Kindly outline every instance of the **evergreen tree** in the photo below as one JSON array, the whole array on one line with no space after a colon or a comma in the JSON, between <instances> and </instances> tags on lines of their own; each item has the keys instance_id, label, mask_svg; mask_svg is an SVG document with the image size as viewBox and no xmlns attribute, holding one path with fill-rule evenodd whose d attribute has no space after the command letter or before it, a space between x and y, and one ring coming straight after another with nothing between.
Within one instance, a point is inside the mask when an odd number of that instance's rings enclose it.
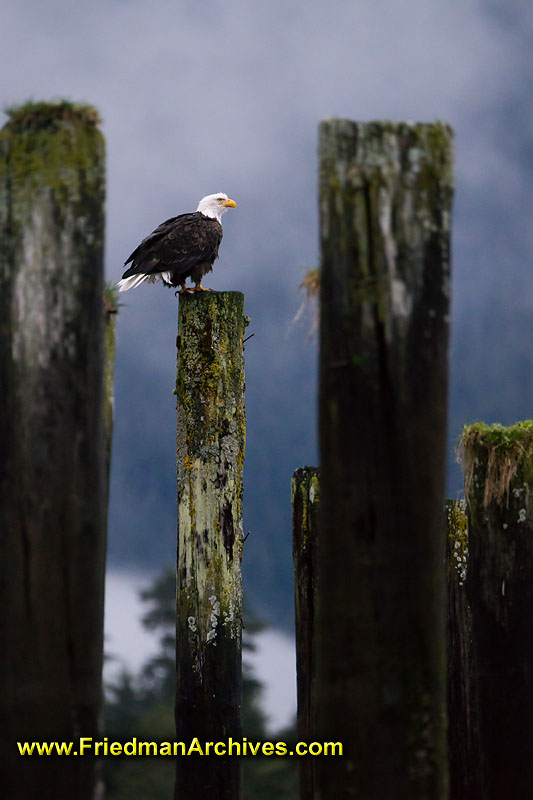
<instances>
[{"instance_id":1,"label":"evergreen tree","mask_svg":"<svg viewBox=\"0 0 533 800\"><path fill-rule=\"evenodd\" d=\"M169 567L139 596L148 609L141 620L145 628L159 634L159 652L143 666L138 675L123 671L112 685L108 685L105 706L105 734L110 741L128 742L134 738L145 741L174 741L175 651L175 571ZM107 800L168 800L172 797L175 774L175 759L170 757L108 757L103 762ZM297 796L297 760L288 758L251 756L243 759L244 779L244 800L294 800ZM243 734L251 741L277 740L290 741L294 740L294 729L271 735L267 733L265 715L260 704L262 685L254 676L244 658L243 675ZM254 650L253 637L265 627L252 615L245 612L245 625L243 647L245 654Z\"/></svg>"}]
</instances>

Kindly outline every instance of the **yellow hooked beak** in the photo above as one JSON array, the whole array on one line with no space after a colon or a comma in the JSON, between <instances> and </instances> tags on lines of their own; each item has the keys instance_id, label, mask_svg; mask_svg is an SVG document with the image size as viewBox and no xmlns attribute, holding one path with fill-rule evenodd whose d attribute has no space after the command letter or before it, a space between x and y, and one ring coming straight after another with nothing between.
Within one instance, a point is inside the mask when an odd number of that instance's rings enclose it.
<instances>
[{"instance_id":1,"label":"yellow hooked beak","mask_svg":"<svg viewBox=\"0 0 533 800\"><path fill-rule=\"evenodd\" d=\"M221 203L222 206L227 207L236 208L236 204L234 200L228 198Z\"/></svg>"}]
</instances>

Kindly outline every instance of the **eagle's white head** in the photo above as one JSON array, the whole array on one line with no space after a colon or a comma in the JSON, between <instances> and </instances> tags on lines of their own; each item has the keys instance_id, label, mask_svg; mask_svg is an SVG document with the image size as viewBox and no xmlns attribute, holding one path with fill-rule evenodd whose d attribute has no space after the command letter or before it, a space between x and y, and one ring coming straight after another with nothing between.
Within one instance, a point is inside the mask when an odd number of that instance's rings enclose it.
<instances>
[{"instance_id":1,"label":"eagle's white head","mask_svg":"<svg viewBox=\"0 0 533 800\"><path fill-rule=\"evenodd\" d=\"M217 219L219 222L223 213L229 208L235 208L237 204L224 193L219 192L203 197L200 201L196 210L206 216Z\"/></svg>"}]
</instances>

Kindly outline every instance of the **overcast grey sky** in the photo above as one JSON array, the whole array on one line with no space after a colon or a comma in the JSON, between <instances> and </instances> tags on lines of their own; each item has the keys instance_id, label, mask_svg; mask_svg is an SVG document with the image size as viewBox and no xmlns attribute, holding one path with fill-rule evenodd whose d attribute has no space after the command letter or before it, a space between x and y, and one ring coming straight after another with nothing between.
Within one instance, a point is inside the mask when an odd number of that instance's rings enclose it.
<instances>
[{"instance_id":1,"label":"overcast grey sky","mask_svg":"<svg viewBox=\"0 0 533 800\"><path fill-rule=\"evenodd\" d=\"M290 573L289 486L292 469L317 460L314 424L316 342L307 340L305 327L286 331L300 301L298 289L305 268L317 264L316 142L319 119L334 116L363 120L385 118L424 121L445 120L455 127L457 187L453 300L457 320L488 299L481 271L499 249L507 254L506 268L525 303L533 299L524 277L532 235L526 209L531 202L531 88L531 42L533 19L528 3L481 0L337 0L304 3L288 0L201 0L94 0L84 3L67 0L4 0L1 27L0 97L3 105L57 97L89 102L100 108L108 150L107 274L112 281L120 279L123 261L146 234L167 217L193 209L202 195L222 190L237 201L237 210L226 213L220 257L208 286L243 291L255 335L246 348L248 429L246 528L253 528L245 560L264 600L279 609L286 602ZM116 432L113 469L110 550L114 565L138 562L141 552L150 567L174 559L174 381L176 304L172 293L159 286L144 286L125 294L117 332Z\"/></svg>"}]
</instances>

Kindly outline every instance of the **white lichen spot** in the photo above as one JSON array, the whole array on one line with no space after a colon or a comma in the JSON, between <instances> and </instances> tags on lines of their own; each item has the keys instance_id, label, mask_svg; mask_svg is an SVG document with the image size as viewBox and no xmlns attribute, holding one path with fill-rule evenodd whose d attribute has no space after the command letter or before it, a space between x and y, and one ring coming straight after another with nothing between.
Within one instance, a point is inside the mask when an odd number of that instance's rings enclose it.
<instances>
[{"instance_id":1,"label":"white lichen spot","mask_svg":"<svg viewBox=\"0 0 533 800\"><path fill-rule=\"evenodd\" d=\"M517 522L520 523L525 522L526 520L526 510L524 509L520 509L519 512L519 516Z\"/></svg>"},{"instance_id":2,"label":"white lichen spot","mask_svg":"<svg viewBox=\"0 0 533 800\"><path fill-rule=\"evenodd\" d=\"M514 487L513 492L514 497L518 498L523 492L524 494L524 488L515 488Z\"/></svg>"},{"instance_id":3,"label":"white lichen spot","mask_svg":"<svg viewBox=\"0 0 533 800\"><path fill-rule=\"evenodd\" d=\"M187 622L188 622L188 626L191 631L196 632L197 628L195 623L196 623L195 617L193 616L189 616Z\"/></svg>"},{"instance_id":4,"label":"white lichen spot","mask_svg":"<svg viewBox=\"0 0 533 800\"><path fill-rule=\"evenodd\" d=\"M224 622L224 626L232 623L235 621L234 606L234 602L231 596L229 604L229 612L223 611Z\"/></svg>"},{"instance_id":5,"label":"white lichen spot","mask_svg":"<svg viewBox=\"0 0 533 800\"><path fill-rule=\"evenodd\" d=\"M315 499L315 488L312 482L309 491L309 500L311 504L313 504Z\"/></svg>"},{"instance_id":6,"label":"white lichen spot","mask_svg":"<svg viewBox=\"0 0 533 800\"><path fill-rule=\"evenodd\" d=\"M218 623L218 617L220 613L220 604L216 603L212 611L210 616L211 622L215 628Z\"/></svg>"},{"instance_id":7,"label":"white lichen spot","mask_svg":"<svg viewBox=\"0 0 533 800\"><path fill-rule=\"evenodd\" d=\"M503 523L503 526L502 526L504 530L507 530L508 529L508 525L507 523Z\"/></svg>"},{"instance_id":8,"label":"white lichen spot","mask_svg":"<svg viewBox=\"0 0 533 800\"><path fill-rule=\"evenodd\" d=\"M210 615L210 619L211 627L207 634L206 641L208 643L213 641L216 637L216 629L219 621L220 611L220 603L217 599L215 595L211 595L208 599L211 604L212 608Z\"/></svg>"}]
</instances>

